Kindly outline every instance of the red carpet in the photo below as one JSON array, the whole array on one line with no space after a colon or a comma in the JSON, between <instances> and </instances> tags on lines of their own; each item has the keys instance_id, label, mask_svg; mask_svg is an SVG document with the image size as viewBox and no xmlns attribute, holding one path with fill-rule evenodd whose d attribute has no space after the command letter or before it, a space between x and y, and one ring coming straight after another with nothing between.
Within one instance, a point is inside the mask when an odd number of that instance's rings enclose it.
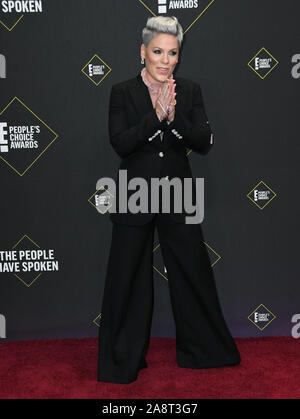
<instances>
[{"instance_id":1,"label":"red carpet","mask_svg":"<svg viewBox=\"0 0 300 419\"><path fill-rule=\"evenodd\" d=\"M176 363L175 338L151 338L147 358L148 367L140 370L137 381L127 384L97 382L97 338L3 342L0 345L0 398L42 398L46 399L107 398L113 399L124 398L184 399L235 398L300 398L300 341L289 337L264 337L260 338L237 338L236 342L243 362L238 366L203 370L178 368Z\"/></svg>"}]
</instances>

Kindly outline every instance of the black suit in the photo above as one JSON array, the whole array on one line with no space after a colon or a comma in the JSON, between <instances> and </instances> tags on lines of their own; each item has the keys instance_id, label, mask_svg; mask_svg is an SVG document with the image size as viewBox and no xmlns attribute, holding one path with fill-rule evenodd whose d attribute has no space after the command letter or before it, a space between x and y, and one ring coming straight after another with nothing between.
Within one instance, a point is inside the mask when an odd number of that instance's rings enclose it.
<instances>
[{"instance_id":1,"label":"black suit","mask_svg":"<svg viewBox=\"0 0 300 419\"><path fill-rule=\"evenodd\" d=\"M150 209L150 178L160 178L168 176L169 180L175 177L182 178L193 178L187 154L187 149L191 149L196 152L205 155L211 148L213 138L205 111L200 87L197 83L181 77L176 77L176 110L174 120L168 125L165 120L160 122L153 107L149 92L139 73L135 78L117 84L112 87L109 110L109 130L111 146L122 159L118 170L127 170L127 181L135 177L142 177L147 181L149 194L148 196ZM142 225L152 220L155 213L110 213L110 221L131 225ZM184 211L184 205L182 213L174 213L172 202L170 216L175 222L185 223L185 215L191 215ZM195 202L195 186L193 182L193 199ZM159 130L163 132L163 139L161 142ZM118 210L118 193L116 199L116 207ZM135 192L129 191L128 198ZM115 180L118 189L118 175Z\"/></svg>"},{"instance_id":2,"label":"black suit","mask_svg":"<svg viewBox=\"0 0 300 419\"><path fill-rule=\"evenodd\" d=\"M177 366L185 368L206 368L235 365L240 362L240 356L223 317L213 275L200 224L185 224L185 213L177 214L142 214L109 214L113 223L112 238L104 291L99 332L98 381L129 383L136 380L140 369L148 366L145 359L149 343L154 299L153 286L153 246L154 230L157 226L163 260L167 270L169 288L176 329L176 344ZM119 169L128 169L128 180L134 177L143 177L149 182L152 177L160 178L166 176L183 178L192 176L186 152L187 147L204 155L210 150L212 135L204 109L200 86L196 83L176 76L177 101L174 120L169 126L166 121L160 122L153 107L147 87L139 74L135 78L112 86L109 113L109 129L110 141L114 149L122 159ZM164 132L162 142L159 130Z\"/></svg>"}]
</instances>

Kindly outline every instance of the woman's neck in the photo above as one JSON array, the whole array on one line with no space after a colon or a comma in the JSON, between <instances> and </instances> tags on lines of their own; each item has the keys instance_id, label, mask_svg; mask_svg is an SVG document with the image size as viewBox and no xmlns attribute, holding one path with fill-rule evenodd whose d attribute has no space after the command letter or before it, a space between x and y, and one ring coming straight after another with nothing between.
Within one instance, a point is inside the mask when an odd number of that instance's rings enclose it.
<instances>
[{"instance_id":1,"label":"woman's neck","mask_svg":"<svg viewBox=\"0 0 300 419\"><path fill-rule=\"evenodd\" d=\"M148 81L152 84L156 84L161 85L164 83L159 81L158 81L153 78L145 66L145 76L146 76Z\"/></svg>"}]
</instances>

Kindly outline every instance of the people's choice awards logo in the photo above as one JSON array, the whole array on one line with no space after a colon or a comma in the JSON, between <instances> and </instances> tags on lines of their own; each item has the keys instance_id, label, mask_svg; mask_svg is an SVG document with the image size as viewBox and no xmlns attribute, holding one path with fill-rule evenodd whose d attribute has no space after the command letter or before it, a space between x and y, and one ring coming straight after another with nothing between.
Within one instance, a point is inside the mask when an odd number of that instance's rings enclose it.
<instances>
[{"instance_id":1,"label":"people's choice awards logo","mask_svg":"<svg viewBox=\"0 0 300 419\"><path fill-rule=\"evenodd\" d=\"M89 197L88 201L96 208L99 213L104 214L112 207L113 203L114 196L103 186L100 184L99 188L97 187L98 183L97 183L96 187L96 191Z\"/></svg>"},{"instance_id":2,"label":"people's choice awards logo","mask_svg":"<svg viewBox=\"0 0 300 419\"><path fill-rule=\"evenodd\" d=\"M85 65L82 69L81 71L97 86L103 81L106 76L110 73L111 69L96 53Z\"/></svg>"},{"instance_id":3,"label":"people's choice awards logo","mask_svg":"<svg viewBox=\"0 0 300 419\"><path fill-rule=\"evenodd\" d=\"M265 182L261 181L247 194L247 196L259 209L263 209L274 199L277 194L265 183Z\"/></svg>"},{"instance_id":4,"label":"people's choice awards logo","mask_svg":"<svg viewBox=\"0 0 300 419\"><path fill-rule=\"evenodd\" d=\"M262 304L260 304L248 317L249 320L261 331L271 323L276 317L271 311Z\"/></svg>"},{"instance_id":5,"label":"people's choice awards logo","mask_svg":"<svg viewBox=\"0 0 300 419\"><path fill-rule=\"evenodd\" d=\"M269 51L267 51L263 46L251 59L248 63L248 66L262 79L263 79L278 65L278 61L273 57Z\"/></svg>"},{"instance_id":6,"label":"people's choice awards logo","mask_svg":"<svg viewBox=\"0 0 300 419\"><path fill-rule=\"evenodd\" d=\"M215 0L137 0L140 4L144 6L148 12L151 11L153 16L162 15L167 15L176 16L180 22L184 29L185 28L184 32L187 32L198 20L202 15L205 12L212 6Z\"/></svg>"},{"instance_id":7,"label":"people's choice awards logo","mask_svg":"<svg viewBox=\"0 0 300 419\"><path fill-rule=\"evenodd\" d=\"M19 99L16 97L0 112L0 158L19 175L23 176L50 146L58 137L58 136L51 128Z\"/></svg>"}]
</instances>

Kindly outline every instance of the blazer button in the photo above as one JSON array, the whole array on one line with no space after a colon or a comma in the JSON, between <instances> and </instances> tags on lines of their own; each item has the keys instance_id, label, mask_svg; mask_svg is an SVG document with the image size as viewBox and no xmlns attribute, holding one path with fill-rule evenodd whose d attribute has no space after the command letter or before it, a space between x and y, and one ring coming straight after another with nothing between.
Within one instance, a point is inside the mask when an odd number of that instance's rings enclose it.
<instances>
[{"instance_id":1,"label":"blazer button","mask_svg":"<svg viewBox=\"0 0 300 419\"><path fill-rule=\"evenodd\" d=\"M159 152L159 156L162 157L164 156L164 153L163 152Z\"/></svg>"}]
</instances>

